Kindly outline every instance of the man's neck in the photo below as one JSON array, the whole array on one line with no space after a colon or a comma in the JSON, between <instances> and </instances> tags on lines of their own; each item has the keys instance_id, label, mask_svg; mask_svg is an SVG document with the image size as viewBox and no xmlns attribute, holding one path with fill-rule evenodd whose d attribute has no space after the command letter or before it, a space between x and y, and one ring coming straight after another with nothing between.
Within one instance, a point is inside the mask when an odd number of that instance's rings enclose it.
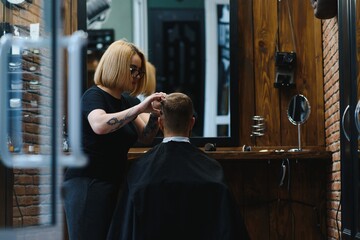
<instances>
[{"instance_id":1,"label":"man's neck","mask_svg":"<svg viewBox=\"0 0 360 240\"><path fill-rule=\"evenodd\" d=\"M163 141L162 142L164 143L172 141L177 142L190 142L190 141L188 137L180 136L172 136L170 137L164 137Z\"/></svg>"}]
</instances>

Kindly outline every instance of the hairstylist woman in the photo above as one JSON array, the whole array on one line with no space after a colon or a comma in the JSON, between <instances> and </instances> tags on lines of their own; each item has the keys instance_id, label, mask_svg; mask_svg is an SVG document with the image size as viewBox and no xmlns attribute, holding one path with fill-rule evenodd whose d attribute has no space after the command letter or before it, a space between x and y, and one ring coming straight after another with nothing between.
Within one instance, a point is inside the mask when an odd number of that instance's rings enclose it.
<instances>
[{"instance_id":1,"label":"hairstylist woman","mask_svg":"<svg viewBox=\"0 0 360 240\"><path fill-rule=\"evenodd\" d=\"M63 186L65 211L70 240L94 239L98 240L105 239L107 234L119 191L125 174L128 150L137 141L144 143L151 142L158 130L157 116L159 112L151 106L156 105L165 97L165 93L154 93L138 104L132 107L123 93L130 92L135 96L142 92L146 83L145 71L146 61L143 53L131 43L121 40L111 44L103 55L96 70L94 78L95 85L88 89L82 96L83 148L88 157L88 163L85 167L67 169ZM137 115L150 113L150 117L144 118ZM149 119L146 123L143 119Z\"/></svg>"}]
</instances>

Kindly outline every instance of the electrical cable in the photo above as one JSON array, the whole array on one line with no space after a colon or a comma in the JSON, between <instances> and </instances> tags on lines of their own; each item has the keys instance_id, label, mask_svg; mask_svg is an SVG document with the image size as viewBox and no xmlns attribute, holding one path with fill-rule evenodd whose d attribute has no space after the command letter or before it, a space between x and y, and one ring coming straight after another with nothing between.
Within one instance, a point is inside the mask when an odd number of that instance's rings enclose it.
<instances>
[{"instance_id":1,"label":"electrical cable","mask_svg":"<svg viewBox=\"0 0 360 240\"><path fill-rule=\"evenodd\" d=\"M292 39L293 46L294 48L294 52L296 52L296 42L295 37L293 24L291 12L290 11L289 0L287 0L287 6L289 21L291 29Z\"/></svg>"},{"instance_id":2,"label":"electrical cable","mask_svg":"<svg viewBox=\"0 0 360 240\"><path fill-rule=\"evenodd\" d=\"M279 29L280 15L280 5L279 3L283 0L278 0L277 7L277 27L276 34L275 47L277 52L281 51L280 50L279 43L280 27ZM287 0L287 8L289 21L290 25L292 41L294 52L296 52L296 43L294 30L292 17L290 9L289 0Z\"/></svg>"},{"instance_id":3,"label":"electrical cable","mask_svg":"<svg viewBox=\"0 0 360 240\"><path fill-rule=\"evenodd\" d=\"M291 200L290 187L291 177L290 166L290 162L288 158L286 160L288 172L288 182L287 187L289 194Z\"/></svg>"},{"instance_id":4,"label":"electrical cable","mask_svg":"<svg viewBox=\"0 0 360 240\"><path fill-rule=\"evenodd\" d=\"M280 16L279 12L280 14L280 9L279 2L282 0L278 0L277 3L277 26L276 33L275 44L275 48L276 52L279 52L279 28Z\"/></svg>"},{"instance_id":5,"label":"electrical cable","mask_svg":"<svg viewBox=\"0 0 360 240\"><path fill-rule=\"evenodd\" d=\"M338 219L338 215L340 210L341 202L341 197L340 195L339 203L337 208L335 217L337 230L338 235L338 239L341 240L341 238L342 240L341 231L339 227Z\"/></svg>"},{"instance_id":6,"label":"electrical cable","mask_svg":"<svg viewBox=\"0 0 360 240\"><path fill-rule=\"evenodd\" d=\"M279 195L278 198L265 201L254 202L253 200L251 204L244 204L244 206L243 207L251 205L253 206L267 204L268 208L268 213L270 213L270 204L275 203L279 204L280 202L284 202L289 204L289 220L291 220L291 239L295 239L295 231L296 219L293 207L292 206L294 203L302 205L308 207L312 209L314 213L316 224L316 225L319 229L320 234L323 239L327 239L322 231L322 223L320 213L322 211L319 211L318 207L312 204L297 200L292 199L291 188L291 182L290 161L287 157L287 159L282 161L281 167L282 177L280 181L279 187L283 186L284 184L283 183L285 179L286 174L287 172L287 182L288 198L286 199L282 198L281 199ZM279 237L281 235L276 226L276 231ZM269 218L270 220L270 216L268 216Z\"/></svg>"},{"instance_id":7,"label":"electrical cable","mask_svg":"<svg viewBox=\"0 0 360 240\"><path fill-rule=\"evenodd\" d=\"M290 162L290 161L287 157L286 161L287 167L287 171L288 175L287 177L288 179L287 183L288 197L290 201L289 202L289 219L291 216L291 236L293 240L295 239L295 215L292 204L293 203L292 198L291 190L290 185L291 180L290 167L291 169Z\"/></svg>"},{"instance_id":8,"label":"electrical cable","mask_svg":"<svg viewBox=\"0 0 360 240\"><path fill-rule=\"evenodd\" d=\"M313 205L313 204L298 200L290 199L278 198L274 198L276 199L272 199L263 201L252 201L251 203L243 204L239 204L243 206L240 207L253 206L269 205L268 206L268 207L272 204L282 202L296 204L298 204L312 209L314 213L316 221L316 226L319 226L320 230L320 233L323 238L326 239L325 235L324 234L321 230L321 224L322 226L321 219L319 219L319 210L317 206ZM295 225L295 215L291 207L292 212L293 220L294 227ZM267 211L270 212L270 210ZM295 231L295 229L292 230Z\"/></svg>"},{"instance_id":9,"label":"electrical cable","mask_svg":"<svg viewBox=\"0 0 360 240\"><path fill-rule=\"evenodd\" d=\"M18 200L18 197L16 193L15 189L13 189L13 193L15 198L16 205L20 215L21 222L21 226L25 225L24 224L24 218L21 210L20 207Z\"/></svg>"}]
</instances>

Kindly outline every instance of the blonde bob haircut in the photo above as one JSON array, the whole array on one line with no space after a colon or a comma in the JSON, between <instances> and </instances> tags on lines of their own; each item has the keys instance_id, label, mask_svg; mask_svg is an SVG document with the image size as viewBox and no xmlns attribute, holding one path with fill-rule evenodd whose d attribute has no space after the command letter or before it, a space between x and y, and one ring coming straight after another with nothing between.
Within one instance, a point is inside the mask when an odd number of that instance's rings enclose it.
<instances>
[{"instance_id":1,"label":"blonde bob haircut","mask_svg":"<svg viewBox=\"0 0 360 240\"><path fill-rule=\"evenodd\" d=\"M103 54L97 67L94 76L94 83L111 89L119 89L123 92L125 91L130 92L132 96L136 96L142 92L146 85L146 66L145 68L146 60L144 54L133 44L124 40L119 40L112 43ZM142 62L141 67L141 71L145 72L143 79L138 79L135 88L132 85L130 69L131 61L132 57L137 54L140 57Z\"/></svg>"},{"instance_id":2,"label":"blonde bob haircut","mask_svg":"<svg viewBox=\"0 0 360 240\"><path fill-rule=\"evenodd\" d=\"M145 84L143 92L144 96L148 96L155 92L156 88L156 70L155 66L151 63L150 62L146 62L146 84Z\"/></svg>"}]
</instances>

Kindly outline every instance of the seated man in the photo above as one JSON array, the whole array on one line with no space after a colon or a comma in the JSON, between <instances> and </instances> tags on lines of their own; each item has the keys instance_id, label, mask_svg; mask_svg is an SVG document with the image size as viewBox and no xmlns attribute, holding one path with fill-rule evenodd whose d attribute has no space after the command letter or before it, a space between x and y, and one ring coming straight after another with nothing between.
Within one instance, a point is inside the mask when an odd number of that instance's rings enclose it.
<instances>
[{"instance_id":1,"label":"seated man","mask_svg":"<svg viewBox=\"0 0 360 240\"><path fill-rule=\"evenodd\" d=\"M191 100L187 95L180 93L173 93L166 96L165 100L161 102L159 124L164 136L163 142L154 147L138 159L134 161L128 174L125 189L121 201L116 209L108 237L110 239L169 240L212 240L248 239L247 232L238 211L232 195L225 182L222 167L217 161L209 157L202 151L190 143L189 138L195 120L193 116L193 105Z\"/></svg>"}]
</instances>

